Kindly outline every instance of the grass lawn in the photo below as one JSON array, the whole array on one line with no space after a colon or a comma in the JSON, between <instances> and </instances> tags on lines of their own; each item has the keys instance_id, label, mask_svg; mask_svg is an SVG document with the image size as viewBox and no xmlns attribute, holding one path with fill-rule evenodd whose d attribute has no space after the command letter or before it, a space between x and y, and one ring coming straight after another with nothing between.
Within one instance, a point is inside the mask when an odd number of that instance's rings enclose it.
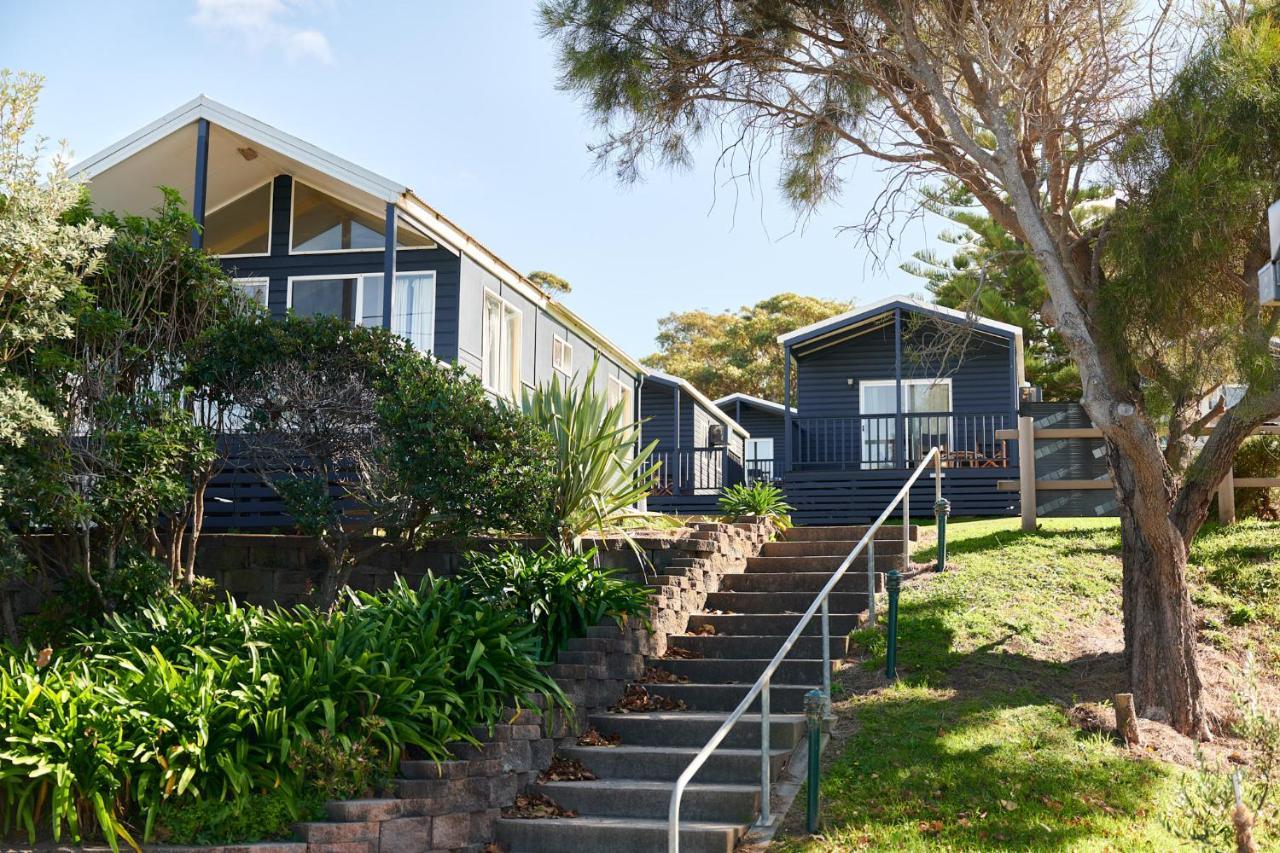
<instances>
[{"instance_id":1,"label":"grass lawn","mask_svg":"<svg viewBox=\"0 0 1280 853\"><path fill-rule=\"evenodd\" d=\"M899 683L883 682L883 634L873 630L854 634L867 660L840 672L833 739L823 757L822 837L803 836L803 799L799 799L774 850L1154 850L1189 849L1167 826L1179 815L1185 768L1128 752L1103 735L1086 732L1071 722L1066 711L1077 702L1106 700L1123 685L1118 524L1113 520L1042 520L1039 532L1022 534L1015 518L951 523L948 573L919 575L903 586L899 634ZM1224 649L1250 644L1274 670L1280 623L1280 525L1245 523L1226 530L1205 529L1192 554L1197 604L1203 608L1206 639ZM914 559L928 562L936 557L927 533Z\"/></svg>"}]
</instances>

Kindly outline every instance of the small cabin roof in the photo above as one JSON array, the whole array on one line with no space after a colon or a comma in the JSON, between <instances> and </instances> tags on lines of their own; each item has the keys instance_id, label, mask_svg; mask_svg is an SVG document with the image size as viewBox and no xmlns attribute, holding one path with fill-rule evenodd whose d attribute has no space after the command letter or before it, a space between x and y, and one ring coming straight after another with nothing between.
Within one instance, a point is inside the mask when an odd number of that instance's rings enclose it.
<instances>
[{"instance_id":1,"label":"small cabin roof","mask_svg":"<svg viewBox=\"0 0 1280 853\"><path fill-rule=\"evenodd\" d=\"M940 320L983 330L1015 342L1020 351L1022 342L1022 331L1020 327L970 313L925 302L910 296L896 295L843 313L779 336L776 340L785 346L796 346L835 334L847 328L856 326L898 309L933 317Z\"/></svg>"},{"instance_id":2,"label":"small cabin roof","mask_svg":"<svg viewBox=\"0 0 1280 853\"><path fill-rule=\"evenodd\" d=\"M146 214L158 198L154 172L182 174L187 181L194 167L196 123L203 118L211 127L209 203L232 198L261 183L263 175L272 169L301 178L331 193L341 185L350 201L381 212L381 203L394 204L407 226L420 230L449 252L467 257L597 346L636 375L646 371L640 363L492 251L423 200L404 184L380 175L212 99L202 94L72 167L71 174L104 185L102 189L115 198L107 205L128 213ZM227 167L233 165L240 169L233 175ZM215 169L225 174L215 177Z\"/></svg>"},{"instance_id":3,"label":"small cabin roof","mask_svg":"<svg viewBox=\"0 0 1280 853\"><path fill-rule=\"evenodd\" d=\"M732 404L740 402L761 408L783 416L786 412L786 407L779 403L741 392L735 392L713 401L718 406ZM797 411L792 407L792 414Z\"/></svg>"},{"instance_id":4,"label":"small cabin roof","mask_svg":"<svg viewBox=\"0 0 1280 853\"><path fill-rule=\"evenodd\" d=\"M685 379L659 370L649 369L645 381L651 380L660 384L678 388L689 394L697 402L710 413L722 420L724 424L744 438L750 437L748 431L739 424L694 386Z\"/></svg>"}]
</instances>

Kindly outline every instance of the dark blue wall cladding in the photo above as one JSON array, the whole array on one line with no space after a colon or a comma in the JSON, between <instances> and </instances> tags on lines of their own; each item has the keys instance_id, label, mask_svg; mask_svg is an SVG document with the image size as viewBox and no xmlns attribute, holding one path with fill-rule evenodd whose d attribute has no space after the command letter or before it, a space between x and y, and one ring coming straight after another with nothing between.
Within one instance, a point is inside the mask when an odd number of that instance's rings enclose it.
<instances>
[{"instance_id":1,"label":"dark blue wall cladding","mask_svg":"<svg viewBox=\"0 0 1280 853\"><path fill-rule=\"evenodd\" d=\"M797 417L851 417L859 414L859 382L865 380L895 379L894 328L891 322L879 328L808 354L796 355L798 399ZM943 364L923 357L929 333L913 326L904 318L902 373L904 379L927 379L949 376L952 383L953 410L958 413L1013 413L1015 380L1008 342L978 333L969 336L960 355Z\"/></svg>"},{"instance_id":2,"label":"dark blue wall cladding","mask_svg":"<svg viewBox=\"0 0 1280 853\"><path fill-rule=\"evenodd\" d=\"M905 478L902 471L886 470L788 472L783 487L788 501L794 508L793 522L803 525L820 525L866 523L877 518L903 485ZM942 496L951 502L953 516L1015 516L1018 511L1018 493L997 491L997 481L1018 478L1017 468L996 469L949 469L944 472ZM931 474L926 474L911 488L911 518L924 519L933 517L935 486Z\"/></svg>"},{"instance_id":3,"label":"dark blue wall cladding","mask_svg":"<svg viewBox=\"0 0 1280 853\"><path fill-rule=\"evenodd\" d=\"M655 440L659 442L656 452L668 452L676 450L675 433L675 425L676 395L682 393L676 388L646 380L641 386L640 407L640 416L644 421L642 425L642 439L645 445ZM682 399L680 409L687 408ZM680 447L685 448L690 446L682 442Z\"/></svg>"},{"instance_id":4,"label":"dark blue wall cladding","mask_svg":"<svg viewBox=\"0 0 1280 853\"><path fill-rule=\"evenodd\" d=\"M1050 439L1035 441L1036 480L1089 480L1110 477L1103 439ZM1093 489L1089 490L1037 490L1037 515L1053 517L1105 517L1118 515L1118 506L1113 489ZM1081 405L1075 402L1024 403L1019 414L1035 418L1035 428L1091 428L1093 423Z\"/></svg>"},{"instance_id":5,"label":"dark blue wall cladding","mask_svg":"<svg viewBox=\"0 0 1280 853\"><path fill-rule=\"evenodd\" d=\"M271 256L221 259L222 267L233 277L269 277L268 307L274 317L284 317L287 305L287 283L290 276L332 274L336 276L383 272L384 255L381 251L349 252L293 255L289 253L289 245L292 178L286 175L276 176L273 185ZM444 248L428 249L398 250L397 271L436 271L435 356L450 362L457 357L460 259Z\"/></svg>"},{"instance_id":6,"label":"dark blue wall cladding","mask_svg":"<svg viewBox=\"0 0 1280 853\"><path fill-rule=\"evenodd\" d=\"M752 439L762 438L773 439L776 453L781 455L781 445L785 427L783 413L754 405L746 401L729 401L718 407L733 418L747 431Z\"/></svg>"}]
</instances>

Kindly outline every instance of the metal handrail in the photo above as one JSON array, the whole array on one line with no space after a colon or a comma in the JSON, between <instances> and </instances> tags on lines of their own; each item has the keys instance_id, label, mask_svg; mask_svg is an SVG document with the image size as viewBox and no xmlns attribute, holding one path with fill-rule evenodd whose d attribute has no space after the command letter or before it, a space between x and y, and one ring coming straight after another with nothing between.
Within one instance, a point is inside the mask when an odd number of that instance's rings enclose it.
<instances>
[{"instance_id":1,"label":"metal handrail","mask_svg":"<svg viewBox=\"0 0 1280 853\"><path fill-rule=\"evenodd\" d=\"M679 853L679 811L686 787L745 713L758 695L761 701L761 825L766 825L771 821L770 806L771 770L770 749L770 712L769 689L771 678L815 614L821 609L823 657L823 693L829 708L830 698L830 674L829 595L858 556L900 503L903 507L903 554L904 566L909 554L910 522L910 490L931 461L935 465L935 497L940 500L942 476L940 448L934 445L928 452L893 499L836 570L798 622L796 626L742 700L677 779L670 801L668 821L668 853ZM869 588L868 593L869 603L874 601L874 565L872 561L868 571Z\"/></svg>"}]
</instances>

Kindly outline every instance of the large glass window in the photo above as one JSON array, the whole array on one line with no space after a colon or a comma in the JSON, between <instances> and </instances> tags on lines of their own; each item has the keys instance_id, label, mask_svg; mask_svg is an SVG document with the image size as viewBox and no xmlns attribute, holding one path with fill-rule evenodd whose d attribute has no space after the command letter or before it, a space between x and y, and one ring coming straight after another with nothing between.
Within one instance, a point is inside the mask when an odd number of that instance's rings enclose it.
<instances>
[{"instance_id":1,"label":"large glass window","mask_svg":"<svg viewBox=\"0 0 1280 853\"><path fill-rule=\"evenodd\" d=\"M945 447L951 446L951 426L952 388L950 379L902 379L903 413L907 429L905 449L910 459L918 458L920 447L934 445ZM862 468L887 468L896 465L897 423L897 383L893 380L864 380L859 383L861 424Z\"/></svg>"},{"instance_id":2,"label":"large glass window","mask_svg":"<svg viewBox=\"0 0 1280 853\"><path fill-rule=\"evenodd\" d=\"M376 250L385 249L385 219L300 182L294 181L293 197L291 251L297 253ZM427 248L434 245L430 239L409 228L402 226L397 229L397 246L401 248Z\"/></svg>"},{"instance_id":3,"label":"large glass window","mask_svg":"<svg viewBox=\"0 0 1280 853\"><path fill-rule=\"evenodd\" d=\"M482 375L485 386L491 391L504 397L515 399L519 391L519 364L521 313L512 305L491 292L486 291L484 301L482 339Z\"/></svg>"},{"instance_id":4,"label":"large glass window","mask_svg":"<svg viewBox=\"0 0 1280 853\"><path fill-rule=\"evenodd\" d=\"M419 352L430 352L433 347L435 288L435 272L397 273L392 298L392 320L391 329L394 333L407 338ZM363 276L362 321L368 325L382 325L383 275L375 274Z\"/></svg>"},{"instance_id":5,"label":"large glass window","mask_svg":"<svg viewBox=\"0 0 1280 853\"><path fill-rule=\"evenodd\" d=\"M222 256L251 255L267 255L270 251L271 184L268 182L244 195L206 213L204 229L204 247L209 253Z\"/></svg>"},{"instance_id":6,"label":"large glass window","mask_svg":"<svg viewBox=\"0 0 1280 853\"><path fill-rule=\"evenodd\" d=\"M248 299L257 304L264 309L268 308L269 279L265 277L252 277L234 279L235 284L241 288Z\"/></svg>"},{"instance_id":7,"label":"large glass window","mask_svg":"<svg viewBox=\"0 0 1280 853\"><path fill-rule=\"evenodd\" d=\"M358 279L353 277L349 278L336 278L295 279L290 282L289 307L296 314L302 316L314 316L318 315L339 316L352 322L356 321L355 309L357 302Z\"/></svg>"}]
</instances>

